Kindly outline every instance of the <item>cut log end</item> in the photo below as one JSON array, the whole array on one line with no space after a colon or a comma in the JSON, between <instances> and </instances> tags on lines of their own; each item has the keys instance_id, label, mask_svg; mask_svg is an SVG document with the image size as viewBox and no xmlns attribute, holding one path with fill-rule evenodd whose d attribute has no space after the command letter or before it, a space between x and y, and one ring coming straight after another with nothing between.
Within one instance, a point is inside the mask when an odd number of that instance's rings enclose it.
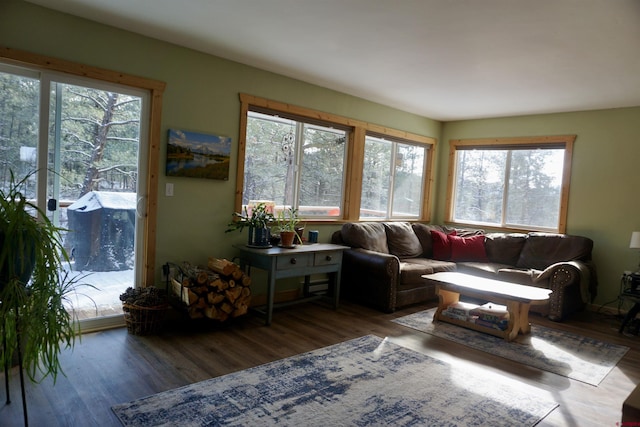
<instances>
[{"instance_id":1,"label":"cut log end","mask_svg":"<svg viewBox=\"0 0 640 427\"><path fill-rule=\"evenodd\" d=\"M209 257L206 270L188 265L184 267L185 275L181 283L172 278L171 289L173 293L186 308L187 313L191 319L199 319L206 318L223 322L229 319L238 317L247 313L251 297L251 279L238 265L225 259L220 259Z\"/></svg>"}]
</instances>

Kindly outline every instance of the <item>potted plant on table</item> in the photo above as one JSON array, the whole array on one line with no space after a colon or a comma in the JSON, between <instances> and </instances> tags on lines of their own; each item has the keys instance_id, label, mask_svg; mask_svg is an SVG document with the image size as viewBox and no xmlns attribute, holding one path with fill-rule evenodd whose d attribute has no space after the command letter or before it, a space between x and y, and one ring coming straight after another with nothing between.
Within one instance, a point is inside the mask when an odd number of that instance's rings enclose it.
<instances>
[{"instance_id":1,"label":"potted plant on table","mask_svg":"<svg viewBox=\"0 0 640 427\"><path fill-rule=\"evenodd\" d=\"M289 209L283 210L278 213L277 223L281 239L281 246L286 247L293 247L297 237L301 242L301 237L299 236L297 231L298 227L297 226L299 222L298 210L290 207Z\"/></svg>"},{"instance_id":2,"label":"potted plant on table","mask_svg":"<svg viewBox=\"0 0 640 427\"><path fill-rule=\"evenodd\" d=\"M245 227L249 227L248 246L261 248L270 247L270 224L276 220L273 214L273 207L263 203L259 203L251 208L245 206L243 213L233 213L235 220L229 223L226 232L231 232L237 230L242 231Z\"/></svg>"},{"instance_id":3,"label":"potted plant on table","mask_svg":"<svg viewBox=\"0 0 640 427\"><path fill-rule=\"evenodd\" d=\"M8 404L10 402L8 382L8 367L12 365L16 357L19 365L25 426L29 424L25 396L23 369L32 381L38 381L49 375L53 375L54 383L61 366L58 356L62 347L73 347L79 328L67 308L69 294L75 290L78 279L63 268L70 259L62 244L61 229L54 225L38 207L27 199L20 190L33 173L17 181L12 171L8 188L0 188L0 331L2 335L0 346L0 362L4 365Z\"/></svg>"}]
</instances>

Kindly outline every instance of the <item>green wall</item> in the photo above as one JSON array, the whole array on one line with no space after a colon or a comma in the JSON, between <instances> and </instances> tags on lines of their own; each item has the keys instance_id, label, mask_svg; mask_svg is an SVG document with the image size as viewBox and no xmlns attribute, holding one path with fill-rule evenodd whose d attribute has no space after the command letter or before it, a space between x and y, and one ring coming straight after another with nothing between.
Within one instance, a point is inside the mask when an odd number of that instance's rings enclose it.
<instances>
[{"instance_id":1,"label":"green wall","mask_svg":"<svg viewBox=\"0 0 640 427\"><path fill-rule=\"evenodd\" d=\"M632 231L640 231L640 112L640 107L630 108L504 118L450 122L444 123L438 158L439 171L435 189L436 195L435 204L438 208L433 222L441 222L445 216L446 179L448 168L448 143L453 139L576 134L577 138L574 146L566 233L587 236L594 240L594 259L598 270L599 284L599 294L596 300L597 305L615 300L618 295L621 275L624 270L636 271L640 258L640 252L629 249L629 243ZM610 307L618 307L615 303Z\"/></svg>"},{"instance_id":2,"label":"green wall","mask_svg":"<svg viewBox=\"0 0 640 427\"><path fill-rule=\"evenodd\" d=\"M640 230L640 198L636 185L640 184L640 107L634 108L442 123L337 92L264 71L15 0L0 0L0 45L163 81L167 83L163 106L161 158L165 154L167 129L171 127L230 135L237 146L239 126L239 93L246 93L383 125L438 139L433 211L433 223L444 220L449 139L567 134L577 134L573 160L567 233L589 236L595 241L594 257L599 271L600 291L597 304L611 301L617 296L621 271L637 269L640 254L628 248L631 231ZM229 182L165 177L163 159L160 166L157 250L158 278L160 264L166 261L204 263L208 256L231 257L235 254L230 244L243 242L246 234L225 234L224 230L233 210L236 152L234 150ZM164 188L167 181L174 184L175 197L164 197ZM334 227L319 227L322 241L326 241Z\"/></svg>"}]
</instances>

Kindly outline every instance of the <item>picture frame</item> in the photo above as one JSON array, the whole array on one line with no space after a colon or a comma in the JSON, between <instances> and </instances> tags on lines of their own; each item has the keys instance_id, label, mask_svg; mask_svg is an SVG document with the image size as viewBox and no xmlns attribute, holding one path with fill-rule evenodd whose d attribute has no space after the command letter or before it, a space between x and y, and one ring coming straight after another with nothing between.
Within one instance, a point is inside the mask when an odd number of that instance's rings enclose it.
<instances>
[{"instance_id":1,"label":"picture frame","mask_svg":"<svg viewBox=\"0 0 640 427\"><path fill-rule=\"evenodd\" d=\"M187 177L220 180L228 180L232 137L178 129L168 129L166 165L166 175L176 177Z\"/></svg>"}]
</instances>

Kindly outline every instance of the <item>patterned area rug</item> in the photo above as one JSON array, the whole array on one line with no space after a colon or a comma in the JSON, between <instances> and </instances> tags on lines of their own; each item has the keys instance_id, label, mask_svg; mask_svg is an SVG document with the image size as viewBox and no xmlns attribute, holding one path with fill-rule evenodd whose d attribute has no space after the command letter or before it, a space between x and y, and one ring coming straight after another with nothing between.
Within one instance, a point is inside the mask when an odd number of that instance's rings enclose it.
<instances>
[{"instance_id":1,"label":"patterned area rug","mask_svg":"<svg viewBox=\"0 0 640 427\"><path fill-rule=\"evenodd\" d=\"M488 376L462 369L374 336L369 335L328 347L161 393L112 407L124 426L254 426L338 426L395 425L474 426L533 426L558 406L545 391L499 376Z\"/></svg>"},{"instance_id":2,"label":"patterned area rug","mask_svg":"<svg viewBox=\"0 0 640 427\"><path fill-rule=\"evenodd\" d=\"M522 335L512 342L507 342L503 339L462 327L441 322L432 322L435 309L430 309L392 320L399 324L442 338L537 368L596 386L602 381L629 349L628 347L608 343L587 337L532 324L531 335Z\"/></svg>"}]
</instances>

